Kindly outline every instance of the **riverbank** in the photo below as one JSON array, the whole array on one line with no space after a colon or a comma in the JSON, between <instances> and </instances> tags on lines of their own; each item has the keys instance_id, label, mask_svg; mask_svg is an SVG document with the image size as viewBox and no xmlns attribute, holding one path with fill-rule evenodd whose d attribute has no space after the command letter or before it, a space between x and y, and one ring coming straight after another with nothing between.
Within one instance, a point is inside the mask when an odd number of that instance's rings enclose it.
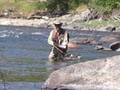
<instances>
[{"instance_id":1,"label":"riverbank","mask_svg":"<svg viewBox=\"0 0 120 90\"><path fill-rule=\"evenodd\" d=\"M57 19L61 20L63 23L63 28L74 30L83 30L98 31L107 31L109 32L114 31L119 32L120 30L120 21L111 21L113 20L107 21L103 21L99 19L100 20L93 20L88 22L80 21L81 20L77 21L74 19L78 17L76 15L72 16L68 15L64 15L64 16L52 18L48 18L47 16L44 16L40 19L20 19L4 18L0 18L0 25L5 25L20 26L28 26L32 27L45 28L53 28L53 22Z\"/></svg>"}]
</instances>

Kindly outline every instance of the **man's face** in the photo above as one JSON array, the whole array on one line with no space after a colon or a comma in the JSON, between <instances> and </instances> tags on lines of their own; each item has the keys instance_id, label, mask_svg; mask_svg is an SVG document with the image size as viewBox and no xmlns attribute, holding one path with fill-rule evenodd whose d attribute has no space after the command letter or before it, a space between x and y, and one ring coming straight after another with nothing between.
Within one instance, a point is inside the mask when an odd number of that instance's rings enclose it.
<instances>
[{"instance_id":1,"label":"man's face","mask_svg":"<svg viewBox=\"0 0 120 90\"><path fill-rule=\"evenodd\" d=\"M58 31L62 30L61 29L61 25L55 25L55 29Z\"/></svg>"}]
</instances>

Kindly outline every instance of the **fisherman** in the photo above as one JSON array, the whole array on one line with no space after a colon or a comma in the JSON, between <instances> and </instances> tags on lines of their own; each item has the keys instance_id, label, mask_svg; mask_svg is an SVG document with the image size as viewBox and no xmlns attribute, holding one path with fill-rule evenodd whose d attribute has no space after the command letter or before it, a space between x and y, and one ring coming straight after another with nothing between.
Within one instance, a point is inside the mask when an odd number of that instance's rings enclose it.
<instances>
[{"instance_id":1,"label":"fisherman","mask_svg":"<svg viewBox=\"0 0 120 90\"><path fill-rule=\"evenodd\" d=\"M54 25L54 29L50 32L50 34L48 38L48 42L51 46L52 45L53 48L52 49L49 56L49 60L53 60L57 59L64 58L65 55L67 51L67 47L69 40L69 35L66 30L65 31L62 27L61 29L62 23L58 20L57 20L52 24Z\"/></svg>"}]
</instances>

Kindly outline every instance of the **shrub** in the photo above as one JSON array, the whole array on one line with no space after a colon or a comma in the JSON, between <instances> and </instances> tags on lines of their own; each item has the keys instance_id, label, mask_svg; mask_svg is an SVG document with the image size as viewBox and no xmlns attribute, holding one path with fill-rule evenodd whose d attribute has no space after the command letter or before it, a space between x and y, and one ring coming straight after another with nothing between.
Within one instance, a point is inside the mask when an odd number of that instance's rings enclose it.
<instances>
[{"instance_id":1,"label":"shrub","mask_svg":"<svg viewBox=\"0 0 120 90\"><path fill-rule=\"evenodd\" d=\"M90 8L91 8L96 11L100 14L103 15L110 14L112 11L120 6L120 1L118 0L91 0L90 4L89 2Z\"/></svg>"}]
</instances>

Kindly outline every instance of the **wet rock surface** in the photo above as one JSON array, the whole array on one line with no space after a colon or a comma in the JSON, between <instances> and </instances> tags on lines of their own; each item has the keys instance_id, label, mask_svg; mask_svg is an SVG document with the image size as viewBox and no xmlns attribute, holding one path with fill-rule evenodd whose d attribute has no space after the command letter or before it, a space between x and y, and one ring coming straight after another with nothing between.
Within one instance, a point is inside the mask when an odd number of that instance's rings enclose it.
<instances>
[{"instance_id":1,"label":"wet rock surface","mask_svg":"<svg viewBox=\"0 0 120 90\"><path fill-rule=\"evenodd\" d=\"M116 41L116 42L111 43L109 47L111 50L115 51L119 49L120 49L120 41Z\"/></svg>"},{"instance_id":2,"label":"wet rock surface","mask_svg":"<svg viewBox=\"0 0 120 90\"><path fill-rule=\"evenodd\" d=\"M72 38L71 37L70 42L78 44L84 44L91 45L95 45L100 44L95 38L91 37L84 37L78 38L80 37L74 37L76 38Z\"/></svg>"},{"instance_id":3,"label":"wet rock surface","mask_svg":"<svg viewBox=\"0 0 120 90\"><path fill-rule=\"evenodd\" d=\"M82 63L75 64L64 68L62 68L58 70L53 72L46 81L43 86L43 88L48 88L52 90L54 89L59 90L65 90L63 89L70 90L99 90L97 89L107 90L105 89L110 90L108 89L116 90L120 89L120 82L119 84L120 78L120 56L116 56L112 57L103 59L99 59L94 61L90 61Z\"/></svg>"},{"instance_id":4,"label":"wet rock surface","mask_svg":"<svg viewBox=\"0 0 120 90\"><path fill-rule=\"evenodd\" d=\"M103 43L111 42L111 43L119 40L115 37L113 36L104 36L106 37L102 37L99 41Z\"/></svg>"}]
</instances>

